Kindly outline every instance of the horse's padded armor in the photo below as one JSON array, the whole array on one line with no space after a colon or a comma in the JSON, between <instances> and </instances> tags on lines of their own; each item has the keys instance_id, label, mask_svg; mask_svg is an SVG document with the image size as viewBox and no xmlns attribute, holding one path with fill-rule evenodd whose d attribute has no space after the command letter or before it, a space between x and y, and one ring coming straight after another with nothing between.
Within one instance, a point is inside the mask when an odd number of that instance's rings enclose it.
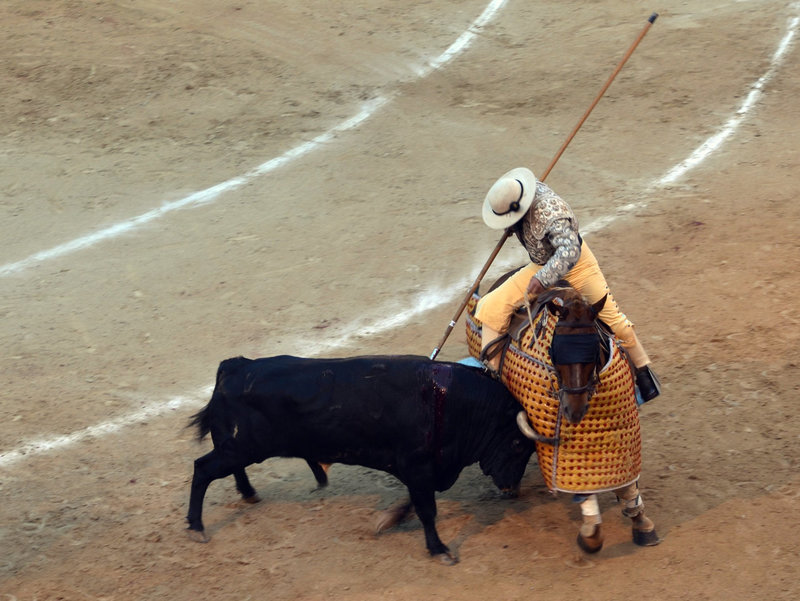
<instances>
[{"instance_id":1,"label":"horse's padded armor","mask_svg":"<svg viewBox=\"0 0 800 601\"><path fill-rule=\"evenodd\" d=\"M502 381L523 406L533 427L543 436L558 439L556 445L536 442L539 467L547 486L554 491L588 494L614 490L637 481L641 470L641 441L639 417L635 394L633 372L625 354L612 337L610 359L600 372L598 384L585 417L576 426L560 416L557 375L550 358L549 347L558 317L544 309L534 320L534 326L516 332L509 344L502 365ZM467 338L470 355L478 358L481 348L481 325L474 315L478 298L475 294L467 305Z\"/></svg>"}]
</instances>

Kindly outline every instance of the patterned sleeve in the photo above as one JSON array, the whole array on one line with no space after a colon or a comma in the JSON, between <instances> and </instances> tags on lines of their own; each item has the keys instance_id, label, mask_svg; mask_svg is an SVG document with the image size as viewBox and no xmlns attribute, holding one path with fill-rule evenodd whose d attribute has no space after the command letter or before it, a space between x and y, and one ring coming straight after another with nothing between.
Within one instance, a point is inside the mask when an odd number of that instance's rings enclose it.
<instances>
[{"instance_id":1,"label":"patterned sleeve","mask_svg":"<svg viewBox=\"0 0 800 601\"><path fill-rule=\"evenodd\" d=\"M572 269L580 257L581 251L580 239L576 227L571 219L557 219L548 227L547 236L548 240L553 247L554 253L535 275L545 288L552 286Z\"/></svg>"}]
</instances>

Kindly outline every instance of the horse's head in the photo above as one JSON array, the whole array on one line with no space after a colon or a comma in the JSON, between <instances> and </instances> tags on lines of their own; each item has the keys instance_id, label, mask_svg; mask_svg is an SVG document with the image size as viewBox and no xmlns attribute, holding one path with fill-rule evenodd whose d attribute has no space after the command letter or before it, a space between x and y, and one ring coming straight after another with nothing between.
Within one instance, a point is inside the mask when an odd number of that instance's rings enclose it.
<instances>
[{"instance_id":1,"label":"horse's head","mask_svg":"<svg viewBox=\"0 0 800 601\"><path fill-rule=\"evenodd\" d=\"M573 424L579 423L587 412L590 400L594 392L599 372L603 365L603 338L596 320L605 303L607 296L593 304L588 303L577 291L571 288L554 288L540 295L539 302L547 305L548 309L559 316L552 339L550 351L551 359L558 374L560 407L562 414Z\"/></svg>"}]
</instances>

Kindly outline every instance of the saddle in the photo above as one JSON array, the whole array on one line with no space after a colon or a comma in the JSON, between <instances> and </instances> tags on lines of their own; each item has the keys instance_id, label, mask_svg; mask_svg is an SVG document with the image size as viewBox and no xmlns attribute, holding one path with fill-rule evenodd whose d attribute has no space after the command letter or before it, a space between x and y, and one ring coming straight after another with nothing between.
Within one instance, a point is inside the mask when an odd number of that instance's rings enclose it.
<instances>
[{"instance_id":1,"label":"saddle","mask_svg":"<svg viewBox=\"0 0 800 601\"><path fill-rule=\"evenodd\" d=\"M543 324L542 313L546 311L545 305L540 303L534 305L530 312L524 305L520 307L512 314L508 331L489 343L484 349L479 350L477 357L481 362L495 357L500 353L500 373L502 374L506 355L513 344L516 348L521 348L521 339L531 326L531 319L533 319L534 327L533 338L537 339L541 334ZM474 314L479 297L475 296L473 304L468 304L468 317L477 323Z\"/></svg>"},{"instance_id":2,"label":"saddle","mask_svg":"<svg viewBox=\"0 0 800 601\"><path fill-rule=\"evenodd\" d=\"M524 408L531 426L543 437L551 439L554 443L536 442L539 467L549 490L583 494L589 494L613 490L637 481L641 470L641 438L637 404L635 396L633 371L626 354L610 333L608 334L609 358L598 374L598 383L586 414L579 424L573 424L561 417L558 376L550 358L550 345L558 317L545 307L534 307L531 311L532 325L525 308L515 313L508 332L489 347L485 356L481 355L481 324L474 315L479 298L475 293L467 304L467 339L470 355L479 359L501 352L501 380Z\"/></svg>"}]
</instances>

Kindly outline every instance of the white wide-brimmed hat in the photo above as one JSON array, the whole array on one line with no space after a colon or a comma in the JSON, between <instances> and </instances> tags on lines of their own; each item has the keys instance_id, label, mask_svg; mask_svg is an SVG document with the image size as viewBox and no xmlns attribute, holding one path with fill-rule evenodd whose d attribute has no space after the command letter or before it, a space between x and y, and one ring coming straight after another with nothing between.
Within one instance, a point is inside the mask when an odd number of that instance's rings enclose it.
<instances>
[{"instance_id":1,"label":"white wide-brimmed hat","mask_svg":"<svg viewBox=\"0 0 800 601\"><path fill-rule=\"evenodd\" d=\"M532 204L535 197L537 181L535 175L530 169L519 167L509 171L496 181L489 190L483 203L482 216L485 223L492 229L504 229L512 226L524 216Z\"/></svg>"}]
</instances>

